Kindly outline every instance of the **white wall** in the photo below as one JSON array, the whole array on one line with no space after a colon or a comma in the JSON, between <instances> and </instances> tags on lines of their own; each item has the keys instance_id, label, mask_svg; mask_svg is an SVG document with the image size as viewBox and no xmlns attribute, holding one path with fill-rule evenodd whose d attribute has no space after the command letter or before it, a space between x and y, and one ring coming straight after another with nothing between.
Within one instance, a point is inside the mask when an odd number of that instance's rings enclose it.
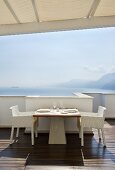
<instances>
[{"instance_id":1,"label":"white wall","mask_svg":"<svg viewBox=\"0 0 115 170\"><path fill-rule=\"evenodd\" d=\"M102 95L103 97L103 105L107 108L106 115L105 113L106 118L115 118L115 94L104 94Z\"/></svg>"},{"instance_id":2,"label":"white wall","mask_svg":"<svg viewBox=\"0 0 115 170\"><path fill-rule=\"evenodd\" d=\"M87 94L93 97L94 97L93 104L93 111L96 112L97 112L98 106L101 105L105 107L106 107L107 111L106 109L105 116L107 118L115 118L115 94L111 93L113 94L107 93L85 93Z\"/></svg>"},{"instance_id":3,"label":"white wall","mask_svg":"<svg viewBox=\"0 0 115 170\"><path fill-rule=\"evenodd\" d=\"M53 103L56 103L57 107L60 107L60 104L64 104L62 105L66 108L76 108L80 111L92 111L92 109L93 105L92 107L93 98L91 97L82 97L74 96L70 97L72 96L67 97L63 96L43 96L45 97L40 96L36 97L28 96L26 98L26 109L27 111L36 110L39 108L51 108L53 105Z\"/></svg>"},{"instance_id":4,"label":"white wall","mask_svg":"<svg viewBox=\"0 0 115 170\"><path fill-rule=\"evenodd\" d=\"M87 93L85 94L89 95L93 97L93 112L97 112L98 108L99 105L103 105L103 95L100 93Z\"/></svg>"},{"instance_id":5,"label":"white wall","mask_svg":"<svg viewBox=\"0 0 115 170\"><path fill-rule=\"evenodd\" d=\"M54 99L57 101L62 99L58 97L58 100L55 96L54 98L50 97L46 97L46 98L44 101L42 96L40 100L39 101L38 97L34 97L16 96L0 96L0 126L11 126L11 113L9 109L12 106L18 104L19 106L20 111L31 110L36 110L40 107L44 105L44 102L46 105L44 106L46 106L52 103ZM92 109L92 105L91 103L93 102L93 111L96 112L99 105L105 106L107 109L106 114L106 118L115 118L115 94L110 94L92 93L86 93L94 97L93 101L92 100L92 99L87 100L79 97L74 100L74 98L70 97L67 100L66 97L63 97L64 101L65 99L65 104L67 104L69 106L73 106L77 107L80 111L89 111L87 110L88 108L90 112ZM66 124L68 124L66 127L70 129L72 129L74 125L75 124L71 125L70 120L68 122L68 119ZM45 119L46 124L45 125L47 129L49 126L49 120Z\"/></svg>"}]
</instances>

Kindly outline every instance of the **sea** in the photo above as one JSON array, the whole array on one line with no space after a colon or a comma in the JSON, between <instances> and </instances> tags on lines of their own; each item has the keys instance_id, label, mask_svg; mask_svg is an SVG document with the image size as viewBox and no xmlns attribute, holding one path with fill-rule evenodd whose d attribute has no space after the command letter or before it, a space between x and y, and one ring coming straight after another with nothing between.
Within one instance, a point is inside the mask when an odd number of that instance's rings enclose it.
<instances>
[{"instance_id":1,"label":"sea","mask_svg":"<svg viewBox=\"0 0 115 170\"><path fill-rule=\"evenodd\" d=\"M31 87L33 88L28 87L24 88L18 87L0 87L0 96L69 96L76 95L73 93L115 93L115 90L98 89L84 88L73 88L57 87L59 88L55 87L43 87L35 88Z\"/></svg>"}]
</instances>

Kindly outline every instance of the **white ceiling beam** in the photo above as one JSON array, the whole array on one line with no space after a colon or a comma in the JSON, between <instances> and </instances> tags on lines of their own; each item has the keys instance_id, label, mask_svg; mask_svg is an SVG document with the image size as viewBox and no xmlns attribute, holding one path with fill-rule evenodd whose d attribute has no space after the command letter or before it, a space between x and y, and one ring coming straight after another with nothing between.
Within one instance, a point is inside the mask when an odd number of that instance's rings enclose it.
<instances>
[{"instance_id":1,"label":"white ceiling beam","mask_svg":"<svg viewBox=\"0 0 115 170\"><path fill-rule=\"evenodd\" d=\"M4 2L12 15L18 24L19 23L20 23L19 19L15 13L9 2L6 0L4 0Z\"/></svg>"},{"instance_id":2,"label":"white ceiling beam","mask_svg":"<svg viewBox=\"0 0 115 170\"><path fill-rule=\"evenodd\" d=\"M87 16L86 17L86 18L90 18L90 17L94 16L94 15L99 4L101 0L93 0L93 2L89 12Z\"/></svg>"},{"instance_id":3,"label":"white ceiling beam","mask_svg":"<svg viewBox=\"0 0 115 170\"><path fill-rule=\"evenodd\" d=\"M36 23L16 24L10 25L1 25L0 28L0 35L5 35L22 34L29 34L33 33L48 32L59 31L63 31L67 30L67 31L71 30L86 29L94 28L111 27L115 27L115 16L111 16L113 17L93 17L89 19L85 18L81 19L68 20L62 21L44 22Z\"/></svg>"}]
</instances>

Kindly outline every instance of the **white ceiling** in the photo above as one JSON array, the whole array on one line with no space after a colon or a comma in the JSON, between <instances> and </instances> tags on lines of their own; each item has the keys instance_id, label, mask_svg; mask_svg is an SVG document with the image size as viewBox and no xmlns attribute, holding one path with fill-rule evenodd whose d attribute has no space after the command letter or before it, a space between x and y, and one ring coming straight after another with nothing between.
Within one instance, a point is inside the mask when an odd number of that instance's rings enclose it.
<instances>
[{"instance_id":1,"label":"white ceiling","mask_svg":"<svg viewBox=\"0 0 115 170\"><path fill-rule=\"evenodd\" d=\"M115 0L0 0L0 35L17 34L29 33L38 32L59 31L63 30L82 29L90 28L115 26Z\"/></svg>"}]
</instances>

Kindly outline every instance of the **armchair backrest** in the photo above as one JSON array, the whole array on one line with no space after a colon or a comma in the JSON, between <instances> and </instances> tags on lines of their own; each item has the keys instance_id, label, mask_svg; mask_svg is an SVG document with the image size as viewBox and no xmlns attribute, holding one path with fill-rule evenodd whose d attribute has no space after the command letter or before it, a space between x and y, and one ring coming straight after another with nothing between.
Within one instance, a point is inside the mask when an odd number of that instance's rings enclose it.
<instances>
[{"instance_id":1,"label":"armchair backrest","mask_svg":"<svg viewBox=\"0 0 115 170\"><path fill-rule=\"evenodd\" d=\"M12 116L16 116L19 112L19 110L18 105L16 105L9 108L12 110Z\"/></svg>"},{"instance_id":2,"label":"armchair backrest","mask_svg":"<svg viewBox=\"0 0 115 170\"><path fill-rule=\"evenodd\" d=\"M103 117L104 117L104 115L106 108L102 106L99 106L98 109L98 114Z\"/></svg>"}]
</instances>

